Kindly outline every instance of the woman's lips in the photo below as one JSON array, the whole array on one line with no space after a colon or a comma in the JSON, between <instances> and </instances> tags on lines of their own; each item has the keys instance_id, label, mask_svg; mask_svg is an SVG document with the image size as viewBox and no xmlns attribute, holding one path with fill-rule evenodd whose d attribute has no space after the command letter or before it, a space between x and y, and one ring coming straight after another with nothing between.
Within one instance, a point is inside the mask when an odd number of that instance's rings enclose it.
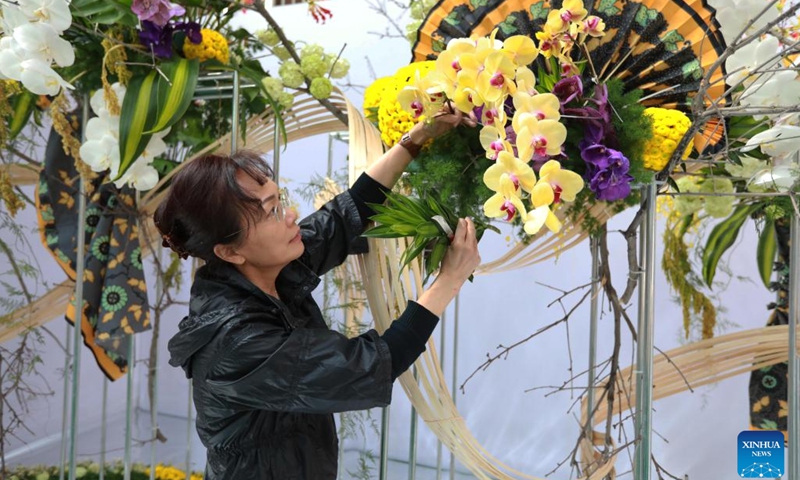
<instances>
[{"instance_id":1,"label":"woman's lips","mask_svg":"<svg viewBox=\"0 0 800 480\"><path fill-rule=\"evenodd\" d=\"M295 237L294 236L290 242L291 243L295 243L300 241L301 240L301 236L299 230L297 234Z\"/></svg>"}]
</instances>

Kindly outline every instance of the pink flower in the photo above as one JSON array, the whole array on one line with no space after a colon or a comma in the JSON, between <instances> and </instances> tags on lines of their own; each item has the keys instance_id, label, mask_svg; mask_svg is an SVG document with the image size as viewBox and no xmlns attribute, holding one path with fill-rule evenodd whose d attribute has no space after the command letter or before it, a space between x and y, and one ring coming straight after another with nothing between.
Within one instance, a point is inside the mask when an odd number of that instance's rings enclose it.
<instances>
[{"instance_id":1,"label":"pink flower","mask_svg":"<svg viewBox=\"0 0 800 480\"><path fill-rule=\"evenodd\" d=\"M165 26L172 17L185 14L185 9L179 5L174 5L170 2L165 0L133 0L131 8L141 21L149 21L160 27Z\"/></svg>"}]
</instances>

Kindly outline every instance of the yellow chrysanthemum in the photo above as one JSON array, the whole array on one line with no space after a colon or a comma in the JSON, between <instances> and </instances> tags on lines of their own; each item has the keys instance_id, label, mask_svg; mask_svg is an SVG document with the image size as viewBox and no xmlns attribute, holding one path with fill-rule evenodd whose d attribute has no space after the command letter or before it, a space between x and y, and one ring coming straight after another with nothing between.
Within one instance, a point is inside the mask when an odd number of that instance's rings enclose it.
<instances>
[{"instance_id":1,"label":"yellow chrysanthemum","mask_svg":"<svg viewBox=\"0 0 800 480\"><path fill-rule=\"evenodd\" d=\"M404 133L410 130L416 122L424 120L424 116L420 116L415 120L412 114L405 111L397 100L397 93L406 86L412 85L416 78L416 73L423 77L435 68L435 61L427 61L425 62L416 62L400 68L386 83L384 90L382 91L378 111L379 128L381 132L381 137L385 144L390 147L396 144Z\"/></svg>"},{"instance_id":2,"label":"yellow chrysanthemum","mask_svg":"<svg viewBox=\"0 0 800 480\"><path fill-rule=\"evenodd\" d=\"M383 93L389 83L392 82L393 77L388 76L376 79L370 86L365 89L364 96L363 111L366 118L370 120L377 121L378 116L377 111L382 98Z\"/></svg>"},{"instance_id":3,"label":"yellow chrysanthemum","mask_svg":"<svg viewBox=\"0 0 800 480\"><path fill-rule=\"evenodd\" d=\"M652 118L652 136L645 145L644 152L644 167L654 171L659 171L664 168L686 132L691 126L691 121L684 113L676 110L652 107L645 109L644 114ZM694 142L690 142L681 158L686 159L690 155Z\"/></svg>"},{"instance_id":4,"label":"yellow chrysanthemum","mask_svg":"<svg viewBox=\"0 0 800 480\"><path fill-rule=\"evenodd\" d=\"M201 29L202 39L201 44L195 44L190 41L188 37L184 40L183 51L187 59L198 59L202 62L211 59L215 59L225 64L229 62L229 50L228 43L224 36L215 30L207 29Z\"/></svg>"}]
</instances>

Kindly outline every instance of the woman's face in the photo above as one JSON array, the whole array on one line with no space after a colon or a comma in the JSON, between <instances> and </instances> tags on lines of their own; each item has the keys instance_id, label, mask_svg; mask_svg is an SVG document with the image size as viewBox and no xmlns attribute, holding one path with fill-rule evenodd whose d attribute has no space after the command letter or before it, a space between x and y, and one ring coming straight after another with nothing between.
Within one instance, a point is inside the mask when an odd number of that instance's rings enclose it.
<instances>
[{"instance_id":1,"label":"woman's face","mask_svg":"<svg viewBox=\"0 0 800 480\"><path fill-rule=\"evenodd\" d=\"M299 226L295 223L298 216L295 210L282 206L278 185L271 180L261 186L252 177L240 171L237 175L237 181L248 194L259 199L266 214L254 224L249 225L245 233L245 237L235 249L236 253L243 258L245 264L249 267L253 267L263 272L270 271L278 272L292 261L300 257L304 251L304 245L301 239Z\"/></svg>"}]
</instances>

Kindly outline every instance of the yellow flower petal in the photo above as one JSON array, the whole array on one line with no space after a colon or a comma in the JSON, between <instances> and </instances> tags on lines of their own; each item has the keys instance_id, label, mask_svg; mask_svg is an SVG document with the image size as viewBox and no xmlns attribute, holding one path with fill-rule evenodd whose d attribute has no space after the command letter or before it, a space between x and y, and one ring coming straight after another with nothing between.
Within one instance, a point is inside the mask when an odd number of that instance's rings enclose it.
<instances>
[{"instance_id":1,"label":"yellow flower petal","mask_svg":"<svg viewBox=\"0 0 800 480\"><path fill-rule=\"evenodd\" d=\"M497 218L505 216L505 213L501 209L505 202L505 198L500 193L496 193L486 200L484 204L484 212L488 218Z\"/></svg>"},{"instance_id":2,"label":"yellow flower petal","mask_svg":"<svg viewBox=\"0 0 800 480\"><path fill-rule=\"evenodd\" d=\"M533 62L538 55L538 50L533 41L530 37L522 35L516 35L506 39L503 43L503 49L511 55L511 59L519 66L524 66Z\"/></svg>"},{"instance_id":3,"label":"yellow flower petal","mask_svg":"<svg viewBox=\"0 0 800 480\"><path fill-rule=\"evenodd\" d=\"M545 207L547 208L547 217L545 221L545 224L552 233L558 233L562 227L562 223L555 214L551 211L549 207Z\"/></svg>"},{"instance_id":4,"label":"yellow flower petal","mask_svg":"<svg viewBox=\"0 0 800 480\"><path fill-rule=\"evenodd\" d=\"M543 206L544 207L539 207L527 213L524 224L524 230L529 235L534 235L538 233L541 228L545 223L547 219L547 215L549 211L549 207Z\"/></svg>"},{"instance_id":5,"label":"yellow flower petal","mask_svg":"<svg viewBox=\"0 0 800 480\"><path fill-rule=\"evenodd\" d=\"M555 196L552 186L546 182L539 182L533 189L531 196L531 201L534 207L548 206L553 203Z\"/></svg>"}]
</instances>

